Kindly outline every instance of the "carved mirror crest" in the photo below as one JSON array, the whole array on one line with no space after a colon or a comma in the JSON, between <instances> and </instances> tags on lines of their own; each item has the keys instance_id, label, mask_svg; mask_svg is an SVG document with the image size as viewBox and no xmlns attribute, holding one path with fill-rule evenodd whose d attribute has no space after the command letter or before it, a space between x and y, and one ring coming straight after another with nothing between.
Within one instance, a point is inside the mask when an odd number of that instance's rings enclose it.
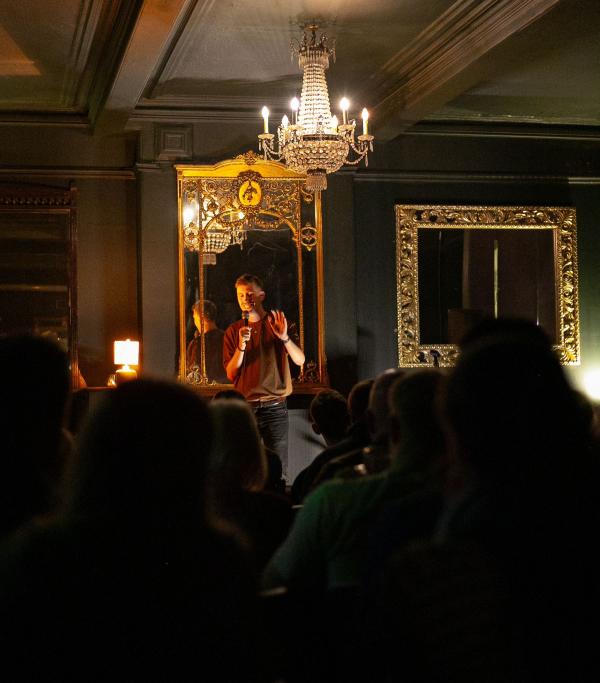
<instances>
[{"instance_id":1,"label":"carved mirror crest","mask_svg":"<svg viewBox=\"0 0 600 683\"><path fill-rule=\"evenodd\" d=\"M550 336L562 364L579 364L579 312L575 209L569 207L452 206L396 205L398 350L400 367L454 366L458 355L458 342L471 326L483 318L496 317L515 317L533 320Z\"/></svg>"},{"instance_id":2,"label":"carved mirror crest","mask_svg":"<svg viewBox=\"0 0 600 683\"><path fill-rule=\"evenodd\" d=\"M307 194L304 189L304 177L275 162L266 162L251 152L212 166L177 166L179 208L179 374L181 381L214 391L228 383L224 372L218 330L224 330L241 316L235 293L234 282L242 273L253 273L264 281L266 294L265 309L283 309L288 320L290 334L306 353L306 364L299 369L291 368L296 392L310 392L328 384L324 343L324 325L321 202L320 193ZM194 303L204 301L204 315L192 314Z\"/></svg>"}]
</instances>

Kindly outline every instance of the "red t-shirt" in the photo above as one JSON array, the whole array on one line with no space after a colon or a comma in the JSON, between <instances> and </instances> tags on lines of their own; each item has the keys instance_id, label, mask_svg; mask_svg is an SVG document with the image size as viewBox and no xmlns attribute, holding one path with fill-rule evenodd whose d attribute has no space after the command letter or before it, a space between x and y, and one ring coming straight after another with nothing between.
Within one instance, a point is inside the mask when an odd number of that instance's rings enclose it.
<instances>
[{"instance_id":1,"label":"red t-shirt","mask_svg":"<svg viewBox=\"0 0 600 683\"><path fill-rule=\"evenodd\" d=\"M287 353L283 343L273 332L268 322L268 315L259 321L247 323L252 331L244 353L243 362L234 381L234 387L248 399L285 397L292 393L291 377ZM223 348L223 363L225 368L232 357L239 342L239 329L245 325L244 320L239 320L228 327L225 333Z\"/></svg>"}]
</instances>

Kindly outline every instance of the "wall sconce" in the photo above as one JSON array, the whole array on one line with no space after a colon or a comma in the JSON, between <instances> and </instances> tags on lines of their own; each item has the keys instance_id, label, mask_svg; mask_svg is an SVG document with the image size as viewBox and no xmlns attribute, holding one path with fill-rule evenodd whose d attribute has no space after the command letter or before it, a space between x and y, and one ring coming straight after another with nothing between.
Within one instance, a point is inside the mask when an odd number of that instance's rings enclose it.
<instances>
[{"instance_id":1,"label":"wall sconce","mask_svg":"<svg viewBox=\"0 0 600 683\"><path fill-rule=\"evenodd\" d=\"M118 385L126 381L137 378L137 371L129 366L137 366L139 363L139 342L128 340L114 342L114 361L115 365L120 365L115 374L115 384Z\"/></svg>"}]
</instances>

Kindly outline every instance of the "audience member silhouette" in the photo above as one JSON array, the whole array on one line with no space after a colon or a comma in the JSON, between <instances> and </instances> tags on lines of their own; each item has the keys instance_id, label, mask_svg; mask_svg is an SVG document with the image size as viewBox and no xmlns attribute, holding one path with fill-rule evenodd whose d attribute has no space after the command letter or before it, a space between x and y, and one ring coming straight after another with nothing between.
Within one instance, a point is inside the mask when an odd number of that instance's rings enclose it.
<instances>
[{"instance_id":1,"label":"audience member silhouette","mask_svg":"<svg viewBox=\"0 0 600 683\"><path fill-rule=\"evenodd\" d=\"M347 402L343 395L334 390L323 390L316 395L311 402L309 408L309 416L314 433L322 435L326 445L332 445L340 442L346 434L350 423L350 417Z\"/></svg>"},{"instance_id":2,"label":"audience member silhouette","mask_svg":"<svg viewBox=\"0 0 600 683\"><path fill-rule=\"evenodd\" d=\"M2 379L0 406L0 432L2 440L2 474L0 478L0 537L4 537L34 517L51 513L59 502L60 482L70 449L70 436L64 429L70 386L70 377L67 356L59 346L48 338L20 336L0 338L0 375Z\"/></svg>"},{"instance_id":3,"label":"audience member silhouette","mask_svg":"<svg viewBox=\"0 0 600 683\"><path fill-rule=\"evenodd\" d=\"M370 391L374 382L373 378L361 381L354 385L348 396L347 404L350 415L350 424L346 436L336 444L328 447L318 455L310 466L313 470L316 478L324 466L333 459L369 444L370 438L367 413Z\"/></svg>"},{"instance_id":4,"label":"audience member silhouette","mask_svg":"<svg viewBox=\"0 0 600 683\"><path fill-rule=\"evenodd\" d=\"M340 443L347 433L350 422L350 416L347 402L343 395L334 390L323 390L314 397L309 406L309 416L313 431L323 437L328 448ZM293 483L291 490L292 497L295 503L301 503L311 487L313 480L326 462L331 450L323 457L325 451L316 456L312 463L298 474Z\"/></svg>"},{"instance_id":5,"label":"audience member silhouette","mask_svg":"<svg viewBox=\"0 0 600 683\"><path fill-rule=\"evenodd\" d=\"M185 680L194 670L201 679L220 681L256 680L259 639L255 615L255 584L246 560L232 540L208 526L204 491L212 430L209 410L202 399L183 386L160 381L140 380L127 383L109 393L82 431L70 483L69 499L59 522L18 535L0 553L0 626L6 648L2 664L10 671L15 664L22 680L98 680Z\"/></svg>"},{"instance_id":6,"label":"audience member silhouette","mask_svg":"<svg viewBox=\"0 0 600 683\"><path fill-rule=\"evenodd\" d=\"M397 379L392 385L389 392L390 420L390 446L393 468L414 472L414 477L422 477L423 485L414 493L386 503L379 509L368 531L368 539L365 580L368 584L379 579L381 571L392 554L416 539L429 539L433 534L443 507L443 470L446 460L446 446L437 404L444 377L439 370L423 369ZM369 594L376 589L371 585L367 585Z\"/></svg>"},{"instance_id":7,"label":"audience member silhouette","mask_svg":"<svg viewBox=\"0 0 600 683\"><path fill-rule=\"evenodd\" d=\"M337 477L353 477L385 471L390 465L389 440L389 412L388 395L391 385L404 374L404 371L395 369L386 371L377 377L371 386L366 414L366 421L369 437L369 443L363 447L343 454L331 460L323 466L312 485L313 489L325 481Z\"/></svg>"},{"instance_id":8,"label":"audience member silhouette","mask_svg":"<svg viewBox=\"0 0 600 683\"><path fill-rule=\"evenodd\" d=\"M265 491L286 496L286 483L283 477L283 468L281 460L277 452L263 445L267 462L267 478L264 487ZM212 400L231 399L240 400L245 403L246 400L243 394L234 388L221 390L215 393Z\"/></svg>"},{"instance_id":9,"label":"audience member silhouette","mask_svg":"<svg viewBox=\"0 0 600 683\"><path fill-rule=\"evenodd\" d=\"M284 540L292 522L291 504L286 498L264 490L268 472L268 463L253 412L246 402L231 400L218 400L210 403L215 433L211 456L212 501L215 514L241 530L249 542L257 569L261 571L276 549Z\"/></svg>"},{"instance_id":10,"label":"audience member silhouette","mask_svg":"<svg viewBox=\"0 0 600 683\"><path fill-rule=\"evenodd\" d=\"M229 389L223 389L216 392L213 397L213 400L222 399L234 399L238 400L245 401L244 395L236 389L231 388Z\"/></svg>"},{"instance_id":11,"label":"audience member silhouette","mask_svg":"<svg viewBox=\"0 0 600 683\"><path fill-rule=\"evenodd\" d=\"M443 406L454 468L448 502L437 542L397 554L390 565L382 601L382 638L396 653L385 680L412 681L591 681L598 677L595 653L600 606L598 596L600 569L594 540L600 519L598 458L590 439L590 415L570 386L547 337L535 325L519 321L496 321L474 331L464 343L462 353L447 385Z\"/></svg>"}]
</instances>

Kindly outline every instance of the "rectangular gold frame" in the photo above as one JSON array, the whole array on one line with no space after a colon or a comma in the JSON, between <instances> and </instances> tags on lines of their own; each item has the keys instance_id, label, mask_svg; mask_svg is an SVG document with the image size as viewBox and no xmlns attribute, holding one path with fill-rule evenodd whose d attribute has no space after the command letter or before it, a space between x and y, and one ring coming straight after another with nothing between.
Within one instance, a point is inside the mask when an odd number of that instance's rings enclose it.
<instances>
[{"instance_id":1,"label":"rectangular gold frame","mask_svg":"<svg viewBox=\"0 0 600 683\"><path fill-rule=\"evenodd\" d=\"M396 247L398 359L398 367L423 367L435 365L449 367L454 366L460 349L454 344L421 345L419 329L418 231L431 229L440 230L489 229L500 230L552 230L554 238L554 265L557 307L556 315L558 340L555 349L563 365L578 365L580 360L577 244L576 233L576 210L570 207L396 205Z\"/></svg>"}]
</instances>

